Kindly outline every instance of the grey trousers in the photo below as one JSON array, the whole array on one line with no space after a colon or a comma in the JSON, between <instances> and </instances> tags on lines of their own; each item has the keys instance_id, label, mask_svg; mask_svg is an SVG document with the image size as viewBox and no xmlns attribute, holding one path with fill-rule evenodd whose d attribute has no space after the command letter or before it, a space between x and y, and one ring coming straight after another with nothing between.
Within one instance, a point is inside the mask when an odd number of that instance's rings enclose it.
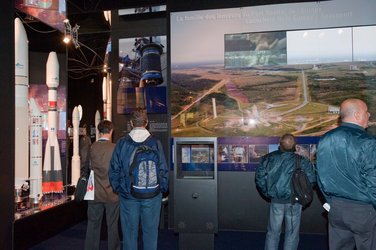
<instances>
[{"instance_id":1,"label":"grey trousers","mask_svg":"<svg viewBox=\"0 0 376 250\"><path fill-rule=\"evenodd\" d=\"M372 250L376 249L376 212L372 205L368 204L359 204L349 201L337 199L333 198L330 205L331 206L329 214L329 250L352 250L356 247L357 250Z\"/></svg>"},{"instance_id":2,"label":"grey trousers","mask_svg":"<svg viewBox=\"0 0 376 250\"><path fill-rule=\"evenodd\" d=\"M85 241L85 250L92 250L99 249L102 220L104 210L106 213L106 217L108 236L108 250L119 250L121 245L120 242L118 229L119 221L119 203L105 203L92 201L88 201L88 207L87 211L88 221L86 236Z\"/></svg>"}]
</instances>

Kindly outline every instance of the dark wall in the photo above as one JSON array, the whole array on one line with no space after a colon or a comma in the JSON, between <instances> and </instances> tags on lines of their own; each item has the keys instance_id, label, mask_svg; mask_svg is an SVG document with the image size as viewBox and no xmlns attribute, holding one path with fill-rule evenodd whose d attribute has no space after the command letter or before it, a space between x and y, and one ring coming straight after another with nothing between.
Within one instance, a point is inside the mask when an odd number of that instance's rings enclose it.
<instances>
[{"instance_id":1,"label":"dark wall","mask_svg":"<svg viewBox=\"0 0 376 250\"><path fill-rule=\"evenodd\" d=\"M80 124L81 127L84 124L95 126L95 114L98 109L100 113L103 120L103 109L102 90L102 86L103 76L99 74L98 75L90 76L80 79L69 79L68 99L67 102L68 103L67 114L68 118L67 119L72 121L72 113L75 106L81 105L83 109L83 115Z\"/></svg>"},{"instance_id":2,"label":"dark wall","mask_svg":"<svg viewBox=\"0 0 376 250\"><path fill-rule=\"evenodd\" d=\"M15 136L14 132L15 120L15 102L14 67L14 15L13 11L14 7L14 0L2 2L0 14L0 22L2 26L0 40L1 47L0 52L1 63L0 76L0 108L0 114L3 118L0 124L0 160L1 164L0 171L0 182L1 183L0 194L0 249L12 249L13 241L14 202L14 154Z\"/></svg>"},{"instance_id":3,"label":"dark wall","mask_svg":"<svg viewBox=\"0 0 376 250\"><path fill-rule=\"evenodd\" d=\"M255 180L255 172L236 172L222 171L218 173L218 208L219 230L233 230L256 231L266 231L269 214L269 203L261 197L256 188L254 178ZM300 231L303 233L322 234L326 234L326 216L327 214L322 207L320 199L315 191L315 196L311 205L303 211Z\"/></svg>"}]
</instances>

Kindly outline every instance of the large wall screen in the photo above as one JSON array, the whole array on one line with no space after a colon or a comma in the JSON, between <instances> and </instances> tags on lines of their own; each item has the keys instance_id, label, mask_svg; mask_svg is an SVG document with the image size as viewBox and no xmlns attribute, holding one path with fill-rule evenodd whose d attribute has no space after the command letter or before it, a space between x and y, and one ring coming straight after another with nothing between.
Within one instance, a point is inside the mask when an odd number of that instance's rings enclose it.
<instances>
[{"instance_id":1,"label":"large wall screen","mask_svg":"<svg viewBox=\"0 0 376 250\"><path fill-rule=\"evenodd\" d=\"M335 0L322 2L302 3L171 13L171 137L205 136L226 137L249 136L279 136L288 132L300 136L319 136L337 125L339 106L343 100L351 97L362 99L368 103L372 121L376 121L376 17L372 10L376 9L376 2L369 0L354 1L348 0Z\"/></svg>"}]
</instances>

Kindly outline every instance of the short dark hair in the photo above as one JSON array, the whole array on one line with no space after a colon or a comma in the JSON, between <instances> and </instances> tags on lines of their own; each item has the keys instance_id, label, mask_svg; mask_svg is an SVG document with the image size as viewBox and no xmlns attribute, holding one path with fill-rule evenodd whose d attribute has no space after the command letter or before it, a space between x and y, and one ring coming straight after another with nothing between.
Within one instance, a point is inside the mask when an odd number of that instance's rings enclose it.
<instances>
[{"instance_id":1,"label":"short dark hair","mask_svg":"<svg viewBox=\"0 0 376 250\"><path fill-rule=\"evenodd\" d=\"M146 126L148 121L148 117L145 109L138 108L131 112L131 118L130 118L132 122L134 127L141 127Z\"/></svg>"},{"instance_id":2,"label":"short dark hair","mask_svg":"<svg viewBox=\"0 0 376 250\"><path fill-rule=\"evenodd\" d=\"M296 138L291 134L284 134L280 139L279 145L281 150L284 151L291 152L295 152L296 148Z\"/></svg>"},{"instance_id":3,"label":"short dark hair","mask_svg":"<svg viewBox=\"0 0 376 250\"><path fill-rule=\"evenodd\" d=\"M87 135L88 133L88 128L86 123L82 125L82 130L86 132Z\"/></svg>"},{"instance_id":4,"label":"short dark hair","mask_svg":"<svg viewBox=\"0 0 376 250\"><path fill-rule=\"evenodd\" d=\"M105 134L109 134L113 128L113 125L111 121L107 120L101 120L97 127L99 132L100 133Z\"/></svg>"}]
</instances>

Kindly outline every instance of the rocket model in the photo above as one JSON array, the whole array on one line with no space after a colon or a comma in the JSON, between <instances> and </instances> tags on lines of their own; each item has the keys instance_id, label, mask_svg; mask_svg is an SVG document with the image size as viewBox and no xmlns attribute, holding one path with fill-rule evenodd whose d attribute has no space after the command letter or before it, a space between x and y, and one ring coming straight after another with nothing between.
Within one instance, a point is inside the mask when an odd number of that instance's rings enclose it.
<instances>
[{"instance_id":1,"label":"rocket model","mask_svg":"<svg viewBox=\"0 0 376 250\"><path fill-rule=\"evenodd\" d=\"M106 104L107 110L107 120L111 121L112 119L112 84L111 77L110 73L107 73L107 106Z\"/></svg>"},{"instance_id":2,"label":"rocket model","mask_svg":"<svg viewBox=\"0 0 376 250\"><path fill-rule=\"evenodd\" d=\"M72 185L76 185L78 180L80 176L80 165L81 165L79 153L79 131L80 115L78 107L76 106L73 111L72 113L73 133L73 148L72 165L71 163L72 168L71 183Z\"/></svg>"},{"instance_id":3,"label":"rocket model","mask_svg":"<svg viewBox=\"0 0 376 250\"><path fill-rule=\"evenodd\" d=\"M97 110L95 114L95 120L96 136L96 141L98 141L99 137L98 124L100 123L101 119L99 111Z\"/></svg>"},{"instance_id":4,"label":"rocket model","mask_svg":"<svg viewBox=\"0 0 376 250\"><path fill-rule=\"evenodd\" d=\"M102 88L103 107L103 115L104 119L107 119L107 81L106 77L103 77Z\"/></svg>"},{"instance_id":5,"label":"rocket model","mask_svg":"<svg viewBox=\"0 0 376 250\"><path fill-rule=\"evenodd\" d=\"M62 174L59 145L57 138L57 88L59 85L59 66L57 57L56 52L50 52L48 58L46 66L46 82L48 89L48 137L46 145L43 169L43 193L47 193L62 192L63 190Z\"/></svg>"},{"instance_id":6,"label":"rocket model","mask_svg":"<svg viewBox=\"0 0 376 250\"><path fill-rule=\"evenodd\" d=\"M16 17L15 22L15 157L15 188L17 192L26 187L27 185L26 181L28 177L29 145L28 140L28 89L29 79L28 72L29 74L28 63L28 48L26 31L20 19Z\"/></svg>"},{"instance_id":7,"label":"rocket model","mask_svg":"<svg viewBox=\"0 0 376 250\"><path fill-rule=\"evenodd\" d=\"M34 204L38 204L42 196L42 115L38 106L32 97L30 100L30 196L29 194L30 199Z\"/></svg>"}]
</instances>

